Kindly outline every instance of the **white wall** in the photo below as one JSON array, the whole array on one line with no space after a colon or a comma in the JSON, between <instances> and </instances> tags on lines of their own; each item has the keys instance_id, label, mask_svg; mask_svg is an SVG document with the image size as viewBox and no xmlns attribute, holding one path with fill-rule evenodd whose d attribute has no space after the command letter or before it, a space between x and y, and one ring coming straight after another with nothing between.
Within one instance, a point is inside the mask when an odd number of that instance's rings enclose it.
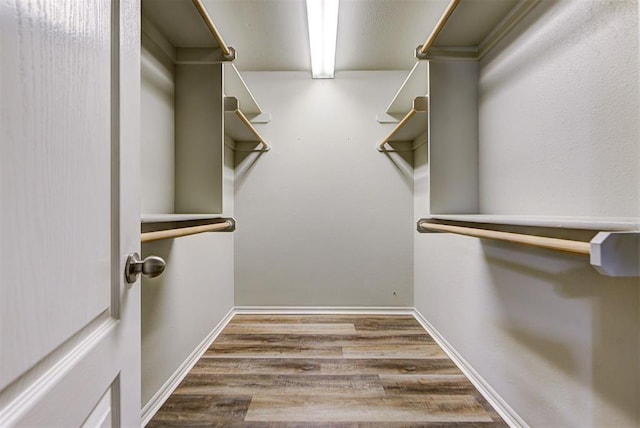
<instances>
[{"instance_id":1,"label":"white wall","mask_svg":"<svg viewBox=\"0 0 640 428\"><path fill-rule=\"evenodd\" d=\"M158 278L143 278L141 322L142 326L142 407L144 407L187 358L233 307L234 263L234 234L221 232L196 235L142 244L142 258L153 254L162 257L167 264L166 271ZM173 101L173 66L165 61L158 51L151 52L143 48L143 72L141 102L142 106L143 210L149 213L173 213L174 151L173 121L175 105ZM225 148L224 188L223 193L225 216L233 216L234 173L233 168L233 152Z\"/></svg>"},{"instance_id":2,"label":"white wall","mask_svg":"<svg viewBox=\"0 0 640 428\"><path fill-rule=\"evenodd\" d=\"M258 157L254 154L238 161L236 172L235 212L238 223L235 254L236 270L235 303L239 305L410 306L413 300L412 277L412 231L414 227L412 208L412 171L410 154L406 162L397 153L387 156L376 151L376 145L390 130L391 125L377 124L376 113L383 112L402 82L407 72L338 72L334 80L311 80L309 72L263 72L242 74L264 111L271 114L272 122L258 128L272 144L272 150Z\"/></svg>"},{"instance_id":3,"label":"white wall","mask_svg":"<svg viewBox=\"0 0 640 428\"><path fill-rule=\"evenodd\" d=\"M161 277L142 280L142 405L144 406L233 307L233 233L208 233L144 244L142 248L142 256L155 255L163 257L167 264L166 270Z\"/></svg>"},{"instance_id":4,"label":"white wall","mask_svg":"<svg viewBox=\"0 0 640 428\"><path fill-rule=\"evenodd\" d=\"M598 275L584 258L454 235L415 233L415 306L479 373L531 426L611 427L638 426L640 401L639 350L640 290L638 278L612 279ZM639 161L638 114L638 2L577 0L558 2L541 2L517 29L481 64L480 91L480 192L482 211L503 214L532 214L598 216L638 216ZM426 149L422 148L415 154L416 206L425 206L428 175Z\"/></svg>"},{"instance_id":5,"label":"white wall","mask_svg":"<svg viewBox=\"0 0 640 428\"><path fill-rule=\"evenodd\" d=\"M147 168L141 168L141 209L143 213L169 214L174 212L175 155L174 150L175 73L173 64L147 36L142 34L141 63L141 123L151 126L141 126L141 154Z\"/></svg>"},{"instance_id":6,"label":"white wall","mask_svg":"<svg viewBox=\"0 0 640 428\"><path fill-rule=\"evenodd\" d=\"M543 2L521 28L510 40L482 61L480 81L480 205L483 213L591 216L640 216L640 142L638 12L636 0L587 0L580 1Z\"/></svg>"}]
</instances>

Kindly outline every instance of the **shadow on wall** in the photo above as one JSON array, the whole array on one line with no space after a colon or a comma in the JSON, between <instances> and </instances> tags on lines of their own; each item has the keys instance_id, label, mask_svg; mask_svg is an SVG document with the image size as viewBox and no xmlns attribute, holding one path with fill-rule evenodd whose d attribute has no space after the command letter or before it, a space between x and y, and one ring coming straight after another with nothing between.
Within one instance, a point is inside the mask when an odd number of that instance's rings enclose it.
<instances>
[{"instance_id":1,"label":"shadow on wall","mask_svg":"<svg viewBox=\"0 0 640 428\"><path fill-rule=\"evenodd\" d=\"M588 29L588 37L597 38L602 31L606 31L608 27L615 26L616 20L620 13L625 13L625 2L607 1L591 2L592 11L578 15L572 14L573 18L569 23L562 17L566 15L558 8L568 8L573 6L571 2L563 3L557 0L538 3L525 19L520 23L517 31L510 38L510 44L519 47L509 58L508 66L502 66L485 73L482 86L483 98L488 97L495 88L505 87L512 78L522 76L522 72L532 73L536 69L543 67L550 58L561 57L574 47L584 43L585 29ZM527 33L536 22L544 22L548 24L542 29L537 30L541 33L524 43L518 39L523 33ZM592 59L596 61L604 61L602 52L594 51ZM546 37L542 32L549 34L558 34L562 37ZM492 58L490 53L486 58ZM546 61L540 61L541 56Z\"/></svg>"},{"instance_id":2,"label":"shadow on wall","mask_svg":"<svg viewBox=\"0 0 640 428\"><path fill-rule=\"evenodd\" d=\"M145 321L142 324L142 340L153 334L154 328L163 325L162 319L165 315L160 309L166 300L163 296L167 289L165 282L172 265L171 261L172 255L173 239L168 239L146 243L142 245L142 258L152 255L161 257L166 262L166 269L163 274L155 278L151 278L143 277L141 283L141 297L143 302L142 307L141 319Z\"/></svg>"},{"instance_id":3,"label":"shadow on wall","mask_svg":"<svg viewBox=\"0 0 640 428\"><path fill-rule=\"evenodd\" d=\"M401 146L397 147L393 142L388 145L396 152L386 151L382 152L389 160L406 185L413 190L414 183L413 168L414 155L413 157L413 150L405 148L407 146Z\"/></svg>"},{"instance_id":4,"label":"shadow on wall","mask_svg":"<svg viewBox=\"0 0 640 428\"><path fill-rule=\"evenodd\" d=\"M575 403L594 426L612 426L611 414L623 414L628 421L638 421L638 404L640 374L638 364L640 349L638 334L639 304L639 278L610 278L599 275L584 257L535 249L523 248L501 243L483 241L483 249L498 301L500 324L505 333L531 354L521 357L531 361L532 375L537 367L552 367L547 373L560 372L572 383L580 383L584 389L574 391L577 396L561 397L565 403ZM567 388L562 392L541 391L532 401L547 401L539 405L555 406L553 394L571 394ZM594 394L614 410L599 409ZM547 384L551 391L554 386L554 378L550 377Z\"/></svg>"},{"instance_id":5,"label":"shadow on wall","mask_svg":"<svg viewBox=\"0 0 640 428\"><path fill-rule=\"evenodd\" d=\"M242 188L243 185L248 177L250 172L262 155L269 152L261 151L234 151L235 174L234 183L236 191Z\"/></svg>"}]
</instances>

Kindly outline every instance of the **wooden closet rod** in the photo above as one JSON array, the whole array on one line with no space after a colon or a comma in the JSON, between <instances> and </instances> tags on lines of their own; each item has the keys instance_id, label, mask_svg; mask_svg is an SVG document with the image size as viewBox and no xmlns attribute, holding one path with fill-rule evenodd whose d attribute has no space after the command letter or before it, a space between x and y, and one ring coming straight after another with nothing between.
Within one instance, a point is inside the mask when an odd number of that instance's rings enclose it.
<instances>
[{"instance_id":1,"label":"wooden closet rod","mask_svg":"<svg viewBox=\"0 0 640 428\"><path fill-rule=\"evenodd\" d=\"M485 238L516 243L571 253L586 255L590 255L591 244L589 242L577 241L553 238L504 232L474 228L424 222L418 223L422 229L441 232L447 232L481 238Z\"/></svg>"},{"instance_id":2,"label":"wooden closet rod","mask_svg":"<svg viewBox=\"0 0 640 428\"><path fill-rule=\"evenodd\" d=\"M226 44L223 39L220 33L217 29L211 18L207 12L201 0L192 0L192 1L212 35L215 39L223 54L223 56L228 57L232 56L232 53L230 49Z\"/></svg>"},{"instance_id":3,"label":"wooden closet rod","mask_svg":"<svg viewBox=\"0 0 640 428\"><path fill-rule=\"evenodd\" d=\"M233 227L232 221L225 221L223 222L198 226L188 227L173 229L150 232L141 233L141 241L142 243L160 240L180 237L207 232L211 232L223 230Z\"/></svg>"},{"instance_id":4,"label":"wooden closet rod","mask_svg":"<svg viewBox=\"0 0 640 428\"><path fill-rule=\"evenodd\" d=\"M239 108L235 109L235 113L238 117L248 129L258 140L264 147L263 150L268 152L271 148L271 147L268 141L264 140L262 136L258 132L253 125L249 120Z\"/></svg>"},{"instance_id":5,"label":"wooden closet rod","mask_svg":"<svg viewBox=\"0 0 640 428\"><path fill-rule=\"evenodd\" d=\"M451 0L435 27L423 45L419 50L419 54L423 56L427 53L430 48L435 41L438 35L444 27L457 6L461 0Z\"/></svg>"}]
</instances>

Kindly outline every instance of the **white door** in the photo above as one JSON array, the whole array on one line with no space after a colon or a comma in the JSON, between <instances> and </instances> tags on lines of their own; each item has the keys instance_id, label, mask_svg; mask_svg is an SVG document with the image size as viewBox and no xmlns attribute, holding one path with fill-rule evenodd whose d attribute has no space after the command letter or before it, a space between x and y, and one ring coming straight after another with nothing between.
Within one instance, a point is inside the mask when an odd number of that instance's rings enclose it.
<instances>
[{"instance_id":1,"label":"white door","mask_svg":"<svg viewBox=\"0 0 640 428\"><path fill-rule=\"evenodd\" d=\"M0 427L140 426L140 284L127 285L122 276L127 253L139 250L139 0L0 0L0 375Z\"/></svg>"}]
</instances>

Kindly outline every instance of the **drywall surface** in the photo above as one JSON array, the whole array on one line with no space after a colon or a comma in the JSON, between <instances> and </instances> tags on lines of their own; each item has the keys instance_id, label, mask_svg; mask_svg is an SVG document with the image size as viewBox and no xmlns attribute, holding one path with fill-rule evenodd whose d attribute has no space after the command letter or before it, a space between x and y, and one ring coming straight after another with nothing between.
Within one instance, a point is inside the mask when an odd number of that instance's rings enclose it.
<instances>
[{"instance_id":1,"label":"drywall surface","mask_svg":"<svg viewBox=\"0 0 640 428\"><path fill-rule=\"evenodd\" d=\"M254 153L242 158L236 153L236 178L235 211L238 222L235 246L236 279L235 298L236 305L402 306L411 305L413 300L412 277L412 233L414 226L412 202L413 178L411 153L385 155L376 151L376 144L393 128L392 124L377 124L375 114L383 112L408 72L375 72L341 72L332 80L312 80L308 72L254 72L242 74L263 109L272 115L271 123L256 126L272 144L272 151L260 155Z\"/></svg>"},{"instance_id":2,"label":"drywall surface","mask_svg":"<svg viewBox=\"0 0 640 428\"><path fill-rule=\"evenodd\" d=\"M639 356L640 282L638 278L616 279L599 276L583 257L454 235L415 233L415 307L530 426L579 427L637 427L640 423L639 404L640 396ZM485 211L520 214L637 216L638 166L638 23L637 2L576 1L541 2L481 65L480 114L481 198ZM428 198L428 161L424 147L415 152L416 216L425 216L423 209Z\"/></svg>"},{"instance_id":3,"label":"drywall surface","mask_svg":"<svg viewBox=\"0 0 640 428\"><path fill-rule=\"evenodd\" d=\"M175 100L176 142L175 152L176 166L176 185L175 208L177 213L220 214L223 210L223 200L224 138L222 64L177 64L176 69L176 95Z\"/></svg>"},{"instance_id":4,"label":"drywall surface","mask_svg":"<svg viewBox=\"0 0 640 428\"><path fill-rule=\"evenodd\" d=\"M234 187L235 165L234 166L235 156L233 150L228 146L233 144L233 140L226 136L225 137L225 145L223 148L223 153L224 157L223 164L223 201L222 205L223 211L223 216L228 217L233 217L234 213Z\"/></svg>"},{"instance_id":5,"label":"drywall surface","mask_svg":"<svg viewBox=\"0 0 640 428\"><path fill-rule=\"evenodd\" d=\"M429 61L429 151L428 156L432 160L429 173L431 178L429 212L433 214L468 213L477 213L479 209L478 184L478 80L479 67L477 62L459 61L436 61Z\"/></svg>"},{"instance_id":6,"label":"drywall surface","mask_svg":"<svg viewBox=\"0 0 640 428\"><path fill-rule=\"evenodd\" d=\"M174 151L174 113L175 109L174 94L175 90L174 79L174 66L162 51L144 33L142 37L141 61L141 156L143 164L141 170L141 208L143 213L165 214L174 213L175 156Z\"/></svg>"},{"instance_id":7,"label":"drywall surface","mask_svg":"<svg viewBox=\"0 0 640 428\"><path fill-rule=\"evenodd\" d=\"M577 256L511 246L451 234L422 234L416 237L415 307L529 425L544 427L638 427L638 348L638 279L613 279L599 276L585 260Z\"/></svg>"},{"instance_id":8,"label":"drywall surface","mask_svg":"<svg viewBox=\"0 0 640 428\"><path fill-rule=\"evenodd\" d=\"M208 233L149 243L142 245L142 256L156 255L162 257L168 266L161 277L142 279L142 405L144 406L224 317L233 306L233 233Z\"/></svg>"},{"instance_id":9,"label":"drywall surface","mask_svg":"<svg viewBox=\"0 0 640 428\"><path fill-rule=\"evenodd\" d=\"M480 204L482 213L587 216L640 216L640 142L638 2L631 0L583 0L579 1L541 2L519 29L495 51L483 59L480 80Z\"/></svg>"}]
</instances>

